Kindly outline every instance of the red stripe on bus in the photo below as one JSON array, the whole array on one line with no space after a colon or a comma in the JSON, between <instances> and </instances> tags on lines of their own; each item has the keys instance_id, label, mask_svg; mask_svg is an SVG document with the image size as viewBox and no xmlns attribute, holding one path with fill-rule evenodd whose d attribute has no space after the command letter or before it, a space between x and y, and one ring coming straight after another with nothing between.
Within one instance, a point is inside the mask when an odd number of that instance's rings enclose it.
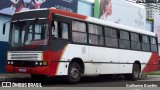
<instances>
[{"instance_id":1,"label":"red stripe on bus","mask_svg":"<svg viewBox=\"0 0 160 90\"><path fill-rule=\"evenodd\" d=\"M86 20L87 16L74 13L62 10L55 9L51 8L50 11L49 19L50 18L52 18L52 15L53 13L65 16L74 18L84 20Z\"/></svg>"},{"instance_id":2,"label":"red stripe on bus","mask_svg":"<svg viewBox=\"0 0 160 90\"><path fill-rule=\"evenodd\" d=\"M145 67L142 72L145 73L159 70L159 67L158 62L159 64L158 59L158 53L152 53L151 57Z\"/></svg>"},{"instance_id":3,"label":"red stripe on bus","mask_svg":"<svg viewBox=\"0 0 160 90\"><path fill-rule=\"evenodd\" d=\"M64 52L65 48L63 49L62 49L59 51L54 52L52 51L48 51L43 53L43 59L48 61L49 63L48 64L50 65L48 65L50 69L50 76L55 76L58 69L58 66L59 62L52 62L52 60L53 60L57 61L55 60L59 61L61 58Z\"/></svg>"}]
</instances>

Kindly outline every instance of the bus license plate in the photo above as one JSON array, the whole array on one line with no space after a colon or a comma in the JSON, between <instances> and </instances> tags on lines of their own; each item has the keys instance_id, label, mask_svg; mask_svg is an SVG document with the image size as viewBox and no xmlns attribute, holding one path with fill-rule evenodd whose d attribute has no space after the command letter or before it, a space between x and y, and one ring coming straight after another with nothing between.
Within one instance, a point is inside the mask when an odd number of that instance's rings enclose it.
<instances>
[{"instance_id":1,"label":"bus license plate","mask_svg":"<svg viewBox=\"0 0 160 90\"><path fill-rule=\"evenodd\" d=\"M24 68L19 68L19 72L26 72L26 69Z\"/></svg>"}]
</instances>

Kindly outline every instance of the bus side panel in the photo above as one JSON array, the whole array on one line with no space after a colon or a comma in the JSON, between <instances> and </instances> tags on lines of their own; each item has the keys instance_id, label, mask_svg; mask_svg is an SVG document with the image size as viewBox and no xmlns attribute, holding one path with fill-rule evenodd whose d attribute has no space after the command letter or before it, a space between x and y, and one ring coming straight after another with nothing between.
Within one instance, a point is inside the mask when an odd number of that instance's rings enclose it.
<instances>
[{"instance_id":1,"label":"bus side panel","mask_svg":"<svg viewBox=\"0 0 160 90\"><path fill-rule=\"evenodd\" d=\"M68 75L68 70L69 62L59 62L56 73L57 77L58 76ZM65 60L60 60L63 61Z\"/></svg>"},{"instance_id":2,"label":"bus side panel","mask_svg":"<svg viewBox=\"0 0 160 90\"><path fill-rule=\"evenodd\" d=\"M82 59L84 63L88 61L88 46L84 45L69 44L65 47L67 48L64 50L59 63L57 73L56 71L57 74L55 75L68 75L68 69L70 61L74 59L74 58L78 58Z\"/></svg>"},{"instance_id":3,"label":"bus side panel","mask_svg":"<svg viewBox=\"0 0 160 90\"><path fill-rule=\"evenodd\" d=\"M151 56L151 52L134 51L111 48L91 46L79 45L73 44L69 44L66 48L62 57L60 61L67 61L65 62L60 62L58 66L58 71L55 73L58 75L67 75L68 73L68 71L69 61L73 59L74 58L80 58L83 60L85 67L85 72L84 74L105 74L119 74L128 73L132 73L133 63L136 61L140 61L141 65L141 69L144 73L145 70L145 72L149 70L150 71L157 70L157 67L152 67L146 66L146 63L148 63L150 59L150 61L158 63L158 55L156 54L152 54L152 59Z\"/></svg>"},{"instance_id":4,"label":"bus side panel","mask_svg":"<svg viewBox=\"0 0 160 90\"><path fill-rule=\"evenodd\" d=\"M141 61L142 65L142 66L141 70L143 74L144 73L144 69L145 69L152 55L152 53L150 52L143 52L142 55L143 53L142 58L142 63Z\"/></svg>"},{"instance_id":5,"label":"bus side panel","mask_svg":"<svg viewBox=\"0 0 160 90\"><path fill-rule=\"evenodd\" d=\"M143 69L143 73L151 72L156 71L158 71L159 70L158 65L159 61L158 63L158 53L153 53L149 56L151 57L149 58L147 63ZM147 55L145 53L143 57L147 57Z\"/></svg>"},{"instance_id":6,"label":"bus side panel","mask_svg":"<svg viewBox=\"0 0 160 90\"><path fill-rule=\"evenodd\" d=\"M127 50L121 49L122 50L118 50L120 51L119 54L119 73L132 73L133 63L136 61L140 61L141 63L142 57L142 52L140 51Z\"/></svg>"},{"instance_id":7,"label":"bus side panel","mask_svg":"<svg viewBox=\"0 0 160 90\"><path fill-rule=\"evenodd\" d=\"M100 74L111 74L118 73L118 63L117 65L118 59L118 50L120 49L109 48L103 47L89 46L89 61L93 63L91 63L92 67L94 67L95 71L95 73Z\"/></svg>"}]
</instances>

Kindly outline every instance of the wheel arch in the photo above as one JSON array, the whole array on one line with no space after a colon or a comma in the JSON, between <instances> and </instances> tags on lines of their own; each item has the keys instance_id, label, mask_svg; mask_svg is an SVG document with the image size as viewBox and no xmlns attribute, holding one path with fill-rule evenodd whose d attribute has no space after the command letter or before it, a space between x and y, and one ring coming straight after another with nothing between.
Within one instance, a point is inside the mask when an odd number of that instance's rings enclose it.
<instances>
[{"instance_id":1,"label":"wheel arch","mask_svg":"<svg viewBox=\"0 0 160 90\"><path fill-rule=\"evenodd\" d=\"M84 75L85 68L83 60L80 58L73 58L69 64L69 65L74 62L75 62L79 64L81 69L81 73L83 73Z\"/></svg>"},{"instance_id":2,"label":"wheel arch","mask_svg":"<svg viewBox=\"0 0 160 90\"><path fill-rule=\"evenodd\" d=\"M133 63L139 65L141 71L141 64L139 60L137 60Z\"/></svg>"}]
</instances>

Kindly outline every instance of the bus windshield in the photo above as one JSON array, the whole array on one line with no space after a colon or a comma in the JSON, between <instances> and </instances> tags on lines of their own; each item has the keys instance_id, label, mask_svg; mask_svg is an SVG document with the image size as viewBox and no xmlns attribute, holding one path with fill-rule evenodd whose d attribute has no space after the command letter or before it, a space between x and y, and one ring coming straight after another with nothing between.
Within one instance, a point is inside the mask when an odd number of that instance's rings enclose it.
<instances>
[{"instance_id":1,"label":"bus windshield","mask_svg":"<svg viewBox=\"0 0 160 90\"><path fill-rule=\"evenodd\" d=\"M10 45L11 47L15 47L27 45L47 45L48 43L49 35L48 31L49 33L48 28L48 21L46 20L32 20L30 21L24 21L12 22L11 25L10 41Z\"/></svg>"}]
</instances>

